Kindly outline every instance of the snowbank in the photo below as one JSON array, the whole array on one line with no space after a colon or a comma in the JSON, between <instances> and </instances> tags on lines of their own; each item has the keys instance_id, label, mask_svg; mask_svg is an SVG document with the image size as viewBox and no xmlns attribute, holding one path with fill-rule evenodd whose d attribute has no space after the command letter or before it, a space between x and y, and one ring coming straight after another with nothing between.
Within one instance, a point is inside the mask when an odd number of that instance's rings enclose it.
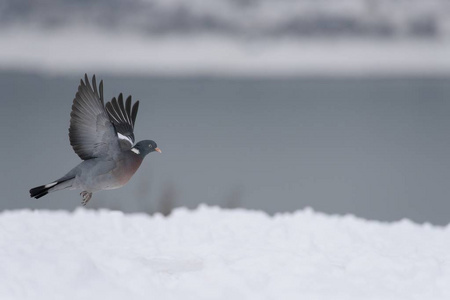
<instances>
[{"instance_id":1,"label":"snowbank","mask_svg":"<svg viewBox=\"0 0 450 300\"><path fill-rule=\"evenodd\" d=\"M280 76L407 76L450 75L450 40L393 40L311 39L247 40L207 35L185 36L165 36L157 38L148 38L137 34L111 33L81 28L47 32L19 29L0 30L0 38L2 45L0 52L0 70L17 70L27 72L32 71L45 74L66 74L103 73L127 75L178 76L194 75L275 77Z\"/></svg>"},{"instance_id":2,"label":"snowbank","mask_svg":"<svg viewBox=\"0 0 450 300\"><path fill-rule=\"evenodd\" d=\"M270 217L264 213L244 210L225 210L203 206L195 210L177 209L170 217L139 215L125 215L119 212L78 210L73 213L40 211L13 211L0 213L0 299L450 299L450 226L442 228L425 225L420 226L407 221L390 224L366 221L349 216L344 217L328 216L307 210Z\"/></svg>"},{"instance_id":3,"label":"snowbank","mask_svg":"<svg viewBox=\"0 0 450 300\"><path fill-rule=\"evenodd\" d=\"M113 73L117 74L178 76L183 75L268 76L405 76L450 75L450 26L448 0L369 1L365 0L337 0L333 1L289 0L268 1L264 0L145 0L123 1L94 0L90 1L64 1L58 0L30 1L4 0L0 7L0 70L21 70L54 74Z\"/></svg>"}]
</instances>

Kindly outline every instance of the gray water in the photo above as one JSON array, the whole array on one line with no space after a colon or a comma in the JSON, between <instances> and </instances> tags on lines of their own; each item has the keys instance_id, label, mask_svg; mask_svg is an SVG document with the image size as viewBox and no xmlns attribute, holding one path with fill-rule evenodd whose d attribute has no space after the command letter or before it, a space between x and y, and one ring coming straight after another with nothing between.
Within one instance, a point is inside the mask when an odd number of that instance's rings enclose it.
<instances>
[{"instance_id":1,"label":"gray water","mask_svg":"<svg viewBox=\"0 0 450 300\"><path fill-rule=\"evenodd\" d=\"M450 219L450 161L449 157L450 135L450 79L277 79L109 77L97 74L104 82L106 100L123 92L141 101L135 132L136 139L154 139L164 154L152 153L127 185L120 189L95 193L88 207L118 209L128 212L146 212L165 211L174 205L193 208L200 203L230 207L241 207L263 210L269 213L292 211L306 207L332 214L353 214L366 218L387 221L409 218L415 221L448 224ZM1 144L0 210L25 208L36 209L74 209L80 205L79 191L61 191L37 200L28 198L28 189L49 182L61 176L80 161L69 145L67 132L71 105L79 82L77 77L51 77L3 72L0 76L1 104Z\"/></svg>"}]
</instances>

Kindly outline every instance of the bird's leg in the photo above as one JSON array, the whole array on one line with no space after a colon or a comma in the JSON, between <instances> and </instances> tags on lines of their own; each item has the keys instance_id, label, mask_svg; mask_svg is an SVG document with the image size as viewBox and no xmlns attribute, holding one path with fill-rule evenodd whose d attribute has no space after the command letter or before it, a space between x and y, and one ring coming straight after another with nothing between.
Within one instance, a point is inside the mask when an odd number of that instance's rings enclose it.
<instances>
[{"instance_id":1,"label":"bird's leg","mask_svg":"<svg viewBox=\"0 0 450 300\"><path fill-rule=\"evenodd\" d=\"M82 205L84 206L88 203L92 196L92 193L86 192L88 191L84 191L79 194L82 196Z\"/></svg>"}]
</instances>

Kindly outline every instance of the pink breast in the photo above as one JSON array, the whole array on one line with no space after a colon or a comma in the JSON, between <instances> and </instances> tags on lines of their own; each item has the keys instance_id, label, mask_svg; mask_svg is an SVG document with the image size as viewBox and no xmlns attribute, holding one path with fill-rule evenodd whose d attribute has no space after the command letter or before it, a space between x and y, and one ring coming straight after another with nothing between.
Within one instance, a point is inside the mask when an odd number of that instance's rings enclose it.
<instances>
[{"instance_id":1,"label":"pink breast","mask_svg":"<svg viewBox=\"0 0 450 300\"><path fill-rule=\"evenodd\" d=\"M143 160L141 157L136 155L137 156L132 157L128 156L124 158L122 167L121 168L117 168L114 172L114 177L118 179L118 184L121 186L126 184L131 178L135 173L141 164Z\"/></svg>"}]
</instances>

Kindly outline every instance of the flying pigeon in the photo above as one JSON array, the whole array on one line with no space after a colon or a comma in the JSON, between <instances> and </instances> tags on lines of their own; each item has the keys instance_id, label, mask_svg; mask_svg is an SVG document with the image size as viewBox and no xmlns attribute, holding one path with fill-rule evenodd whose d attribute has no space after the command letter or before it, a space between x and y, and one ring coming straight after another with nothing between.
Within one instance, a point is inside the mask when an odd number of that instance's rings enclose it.
<instances>
[{"instance_id":1,"label":"flying pigeon","mask_svg":"<svg viewBox=\"0 0 450 300\"><path fill-rule=\"evenodd\" d=\"M101 190L114 189L121 187L127 183L140 166L146 155L152 152L162 152L153 140L144 140L137 143L133 146L135 138L133 133L139 105L139 100L132 105L131 95L124 102L122 94L108 102L104 106L103 87L103 80L97 89L95 74L92 78L92 87L86 74L85 79L81 80L72 107L69 131L69 140L74 151L83 161L64 176L50 183L30 189L30 196L38 199L49 193L65 189L81 189L82 205L85 206L91 198L93 193Z\"/></svg>"}]
</instances>

